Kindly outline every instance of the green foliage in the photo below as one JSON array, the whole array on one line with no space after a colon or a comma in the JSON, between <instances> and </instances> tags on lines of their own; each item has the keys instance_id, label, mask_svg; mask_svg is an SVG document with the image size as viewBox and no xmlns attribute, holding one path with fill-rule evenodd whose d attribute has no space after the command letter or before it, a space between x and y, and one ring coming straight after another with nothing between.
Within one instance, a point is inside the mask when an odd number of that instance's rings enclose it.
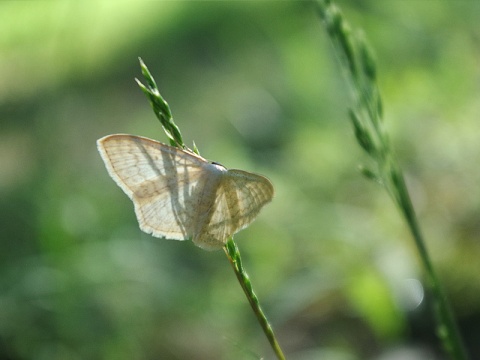
<instances>
[{"instance_id":1,"label":"green foliage","mask_svg":"<svg viewBox=\"0 0 480 360\"><path fill-rule=\"evenodd\" d=\"M353 170L359 162L377 182L379 173L367 152L360 150L345 112L348 91L331 54L331 44L310 2L222 2L34 2L8 1L0 3L0 298L0 355L10 359L243 359L269 357L269 345L247 306L225 257L206 253L187 242L159 241L139 232L131 203L107 176L94 145L96 140L108 133L127 133L161 139L164 135L132 78L138 71L138 55L147 62L172 110L188 146L193 138L204 156L231 168L248 169L268 176L276 186L275 199L249 229L236 235L244 263L287 355L297 359L367 359L396 356L419 359L434 358L439 345L431 336L434 330L423 302L416 301L406 279L422 279L422 270L407 245L409 236L387 196ZM350 23L364 30L375 52L377 77L385 106L382 127L388 130L428 242L428 248L454 308L467 344L476 344L477 319L480 312L478 258L480 192L477 159L480 152L478 112L478 20L480 1L413 1L342 0L338 2Z\"/></svg>"},{"instance_id":2,"label":"green foliage","mask_svg":"<svg viewBox=\"0 0 480 360\"><path fill-rule=\"evenodd\" d=\"M144 86L137 78L136 81L141 89L150 101L152 107L156 115L160 121L165 132L169 140L171 145L184 149L187 149L184 143L178 126L174 123L170 108L167 103L160 94L160 93L154 79L143 61L139 58L142 73L147 82L147 86Z\"/></svg>"},{"instance_id":3,"label":"green foliage","mask_svg":"<svg viewBox=\"0 0 480 360\"><path fill-rule=\"evenodd\" d=\"M436 317L437 325L437 334L452 359L462 360L467 358L462 341L457 328L452 311L435 271L425 244L403 175L392 149L386 133L381 125L382 115L381 99L376 81L375 61L363 37L353 35L339 9L328 0L317 0L319 13L335 46L336 51L340 56L343 66L347 71L347 78L351 83L355 101L354 108L349 112L354 128L356 138L360 145L370 156L377 168L377 173L366 169L362 172L370 179L379 180L394 200L406 222L414 239L426 275L426 284L432 293L433 301L433 311Z\"/></svg>"}]
</instances>

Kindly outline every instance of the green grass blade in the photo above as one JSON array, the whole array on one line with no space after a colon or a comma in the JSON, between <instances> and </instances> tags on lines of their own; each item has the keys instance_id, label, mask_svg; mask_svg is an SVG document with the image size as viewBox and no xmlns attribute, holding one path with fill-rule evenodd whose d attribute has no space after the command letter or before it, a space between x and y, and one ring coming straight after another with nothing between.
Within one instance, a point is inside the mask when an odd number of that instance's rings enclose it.
<instances>
[{"instance_id":1,"label":"green grass blade","mask_svg":"<svg viewBox=\"0 0 480 360\"><path fill-rule=\"evenodd\" d=\"M335 52L345 73L353 95L354 104L350 112L350 118L354 127L355 136L361 147L365 150L372 160L374 169L364 168L362 172L369 178L379 183L387 190L406 222L413 238L424 270L427 286L433 298L433 309L437 326L437 335L452 359L459 360L466 360L467 356L455 322L454 316L431 261L404 179L401 169L395 156L386 132L382 125L383 107L379 90L376 81L377 75L375 61L371 51L362 35L352 31L338 7L329 0L316 0L316 5L320 16L332 41Z\"/></svg>"}]
</instances>

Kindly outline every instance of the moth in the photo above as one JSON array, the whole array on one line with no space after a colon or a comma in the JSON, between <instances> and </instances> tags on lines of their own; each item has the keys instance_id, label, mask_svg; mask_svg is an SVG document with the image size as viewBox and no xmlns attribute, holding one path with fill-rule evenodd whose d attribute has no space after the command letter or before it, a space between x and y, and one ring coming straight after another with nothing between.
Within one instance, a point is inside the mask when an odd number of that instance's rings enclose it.
<instances>
[{"instance_id":1,"label":"moth","mask_svg":"<svg viewBox=\"0 0 480 360\"><path fill-rule=\"evenodd\" d=\"M97 141L97 147L110 176L133 202L136 216L141 230L156 237L177 240L192 240L195 245L207 250L214 250L222 248L229 237L248 226L257 216L261 209L272 200L274 193L273 185L266 177L237 169L228 169L217 163L209 161L191 151L177 148L143 137L124 134L107 135Z\"/></svg>"}]
</instances>

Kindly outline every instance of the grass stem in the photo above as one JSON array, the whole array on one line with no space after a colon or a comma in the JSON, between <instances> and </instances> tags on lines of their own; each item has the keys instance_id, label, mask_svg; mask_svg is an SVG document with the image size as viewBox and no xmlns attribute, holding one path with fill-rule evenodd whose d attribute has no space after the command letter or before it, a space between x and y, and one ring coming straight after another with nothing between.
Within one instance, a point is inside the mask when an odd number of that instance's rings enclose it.
<instances>
[{"instance_id":1,"label":"grass stem","mask_svg":"<svg viewBox=\"0 0 480 360\"><path fill-rule=\"evenodd\" d=\"M249 278L243 267L239 250L232 238L229 238L224 248L225 253L248 300L263 330L269 341L274 352L279 360L284 360L285 357L275 336L272 328L259 303L259 301L253 289ZM171 145L194 152L199 154L198 150L195 145L194 150L189 149L184 143L180 130L173 120L172 114L167 102L161 96L155 81L143 61L139 59L142 72L147 84L146 86L136 78L136 81L149 100L156 116L159 119Z\"/></svg>"},{"instance_id":2,"label":"grass stem","mask_svg":"<svg viewBox=\"0 0 480 360\"><path fill-rule=\"evenodd\" d=\"M428 252L401 169L396 158L387 134L382 125L383 108L380 94L376 80L376 67L373 55L364 38L360 33L352 31L339 9L329 0L316 0L315 3L320 16L332 41L335 52L346 75L354 100L354 104L349 114L352 122L357 140L373 161L373 169L363 168L363 174L381 184L389 194L398 207L402 216L406 222L414 240L425 275L427 288L433 299L433 311L436 321L436 333L452 360L464 360L468 358L455 322L454 316L436 273Z\"/></svg>"}]
</instances>

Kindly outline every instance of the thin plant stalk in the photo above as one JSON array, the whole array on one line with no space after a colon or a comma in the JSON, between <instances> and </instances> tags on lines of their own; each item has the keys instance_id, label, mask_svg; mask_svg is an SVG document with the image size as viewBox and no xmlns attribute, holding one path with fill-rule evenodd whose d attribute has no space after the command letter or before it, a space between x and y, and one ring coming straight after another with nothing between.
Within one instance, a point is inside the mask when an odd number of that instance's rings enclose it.
<instances>
[{"instance_id":1,"label":"thin plant stalk","mask_svg":"<svg viewBox=\"0 0 480 360\"><path fill-rule=\"evenodd\" d=\"M354 103L349 113L358 143L363 148L373 161L373 168L360 168L364 175L382 185L390 195L406 222L416 245L421 263L423 267L426 279L426 284L433 299L433 312L435 317L437 335L451 358L457 360L467 360L467 356L452 311L428 253L415 211L401 170L382 122L383 112L381 98L376 79L376 67L373 55L362 34L352 31L339 9L329 0L316 0L316 5L320 16L332 41L335 51L349 83Z\"/></svg>"},{"instance_id":2,"label":"thin plant stalk","mask_svg":"<svg viewBox=\"0 0 480 360\"><path fill-rule=\"evenodd\" d=\"M275 336L272 328L260 305L259 301L253 289L249 278L243 267L239 250L232 237L228 239L224 249L225 253L246 296L274 352L279 360L284 360L285 357ZM173 120L172 114L168 104L161 96L155 81L142 59L139 59L142 73L146 81L147 86L137 79L135 79L141 89L149 100L156 116L159 119L171 145L182 149L192 151L199 154L198 150L195 145L193 150L189 149L184 143L180 130Z\"/></svg>"},{"instance_id":3,"label":"thin plant stalk","mask_svg":"<svg viewBox=\"0 0 480 360\"><path fill-rule=\"evenodd\" d=\"M243 266L238 248L236 244L233 240L233 238L229 238L224 249L225 252L231 264L237 278L264 332L267 337L274 352L279 360L284 360L285 357L273 331L272 327L269 322L260 305L259 301L253 289L248 275L244 269Z\"/></svg>"}]
</instances>

